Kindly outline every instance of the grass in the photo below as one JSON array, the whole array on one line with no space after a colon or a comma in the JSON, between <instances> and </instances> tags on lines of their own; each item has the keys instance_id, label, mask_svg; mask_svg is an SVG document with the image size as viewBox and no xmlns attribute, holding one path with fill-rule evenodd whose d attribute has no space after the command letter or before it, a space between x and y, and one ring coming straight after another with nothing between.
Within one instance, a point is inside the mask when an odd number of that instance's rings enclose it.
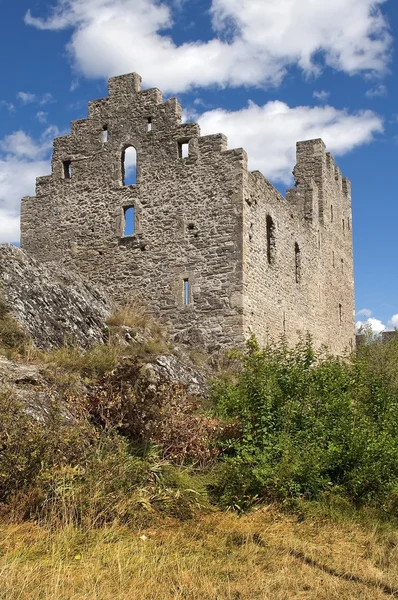
<instances>
[{"instance_id":1,"label":"grass","mask_svg":"<svg viewBox=\"0 0 398 600\"><path fill-rule=\"evenodd\" d=\"M74 600L93 599L110 600L290 600L294 598L305 600L355 599L376 600L392 596L398 585L398 530L374 520L369 527L354 521L325 519L320 516L305 518L285 515L270 505L242 517L232 513L208 514L183 523L168 519L150 528L133 530L119 527L82 531L69 527L56 531L49 531L31 523L20 525L0 525L0 599L5 600L37 600L41 599Z\"/></svg>"}]
</instances>

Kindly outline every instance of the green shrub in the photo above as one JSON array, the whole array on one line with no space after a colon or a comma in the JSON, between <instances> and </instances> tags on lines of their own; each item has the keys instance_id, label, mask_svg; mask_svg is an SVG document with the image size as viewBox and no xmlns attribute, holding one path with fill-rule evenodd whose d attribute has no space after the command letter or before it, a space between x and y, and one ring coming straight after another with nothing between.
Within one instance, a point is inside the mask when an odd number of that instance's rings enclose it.
<instances>
[{"instance_id":1,"label":"green shrub","mask_svg":"<svg viewBox=\"0 0 398 600\"><path fill-rule=\"evenodd\" d=\"M398 485L398 396L390 381L376 375L375 371L363 357L350 362L315 353L309 339L290 351L283 343L261 350L253 337L241 357L242 367L235 381L223 380L216 385L213 393L219 415L232 419L238 430L238 435L224 442L224 464L218 485L214 487L213 494L222 504L244 508L260 498L284 500L300 497L315 499L329 489L344 495L357 504L387 503L393 498Z\"/></svg>"}]
</instances>

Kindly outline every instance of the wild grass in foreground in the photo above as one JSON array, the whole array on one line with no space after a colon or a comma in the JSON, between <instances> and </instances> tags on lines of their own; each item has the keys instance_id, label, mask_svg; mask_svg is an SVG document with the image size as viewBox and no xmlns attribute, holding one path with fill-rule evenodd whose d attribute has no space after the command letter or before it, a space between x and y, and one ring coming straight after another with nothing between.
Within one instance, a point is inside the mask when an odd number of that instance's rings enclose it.
<instances>
[{"instance_id":1,"label":"wild grass in foreground","mask_svg":"<svg viewBox=\"0 0 398 600\"><path fill-rule=\"evenodd\" d=\"M275 507L270 506L239 518L235 513L220 513L204 515L195 520L177 522L169 518L151 527L136 529L117 527L84 530L67 527L57 531L50 531L33 524L0 526L0 599L5 600L37 600L41 599L76 600L90 599L105 600L286 600L296 599L315 600L345 599L380 600L398 594L398 530L373 520L371 526L348 520L337 520L281 514Z\"/></svg>"}]
</instances>

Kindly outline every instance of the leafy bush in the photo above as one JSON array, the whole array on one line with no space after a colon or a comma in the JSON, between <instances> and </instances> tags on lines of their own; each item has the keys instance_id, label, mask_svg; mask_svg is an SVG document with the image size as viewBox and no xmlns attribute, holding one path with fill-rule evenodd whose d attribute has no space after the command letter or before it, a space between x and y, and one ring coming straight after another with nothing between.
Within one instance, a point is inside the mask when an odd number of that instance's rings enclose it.
<instances>
[{"instance_id":1,"label":"leafy bush","mask_svg":"<svg viewBox=\"0 0 398 600\"><path fill-rule=\"evenodd\" d=\"M390 378L386 378L367 357L359 356L352 361L339 359L315 353L309 339L290 351L283 343L261 350L253 337L241 357L242 367L235 380L225 379L215 385L214 394L218 414L231 420L237 427L238 435L224 442L224 465L220 474L220 480L213 490L215 497L224 505L243 508L262 498L285 500L300 497L315 499L328 491L344 495L357 504L393 503L398 485L398 393Z\"/></svg>"}]
</instances>

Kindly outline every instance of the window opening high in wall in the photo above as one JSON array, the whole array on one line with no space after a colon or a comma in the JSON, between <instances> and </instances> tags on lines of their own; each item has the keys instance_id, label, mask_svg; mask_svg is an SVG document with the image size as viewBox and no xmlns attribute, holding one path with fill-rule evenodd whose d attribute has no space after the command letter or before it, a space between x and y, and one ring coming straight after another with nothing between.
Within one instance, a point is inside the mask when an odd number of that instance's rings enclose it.
<instances>
[{"instance_id":1,"label":"window opening high in wall","mask_svg":"<svg viewBox=\"0 0 398 600\"><path fill-rule=\"evenodd\" d=\"M122 156L122 185L127 186L136 185L137 161L137 154L136 150L133 146L129 146L123 151Z\"/></svg>"},{"instance_id":2,"label":"window opening high in wall","mask_svg":"<svg viewBox=\"0 0 398 600\"><path fill-rule=\"evenodd\" d=\"M134 206L132 206L124 208L124 220L123 235L126 236L130 236L135 234L135 210Z\"/></svg>"}]
</instances>

